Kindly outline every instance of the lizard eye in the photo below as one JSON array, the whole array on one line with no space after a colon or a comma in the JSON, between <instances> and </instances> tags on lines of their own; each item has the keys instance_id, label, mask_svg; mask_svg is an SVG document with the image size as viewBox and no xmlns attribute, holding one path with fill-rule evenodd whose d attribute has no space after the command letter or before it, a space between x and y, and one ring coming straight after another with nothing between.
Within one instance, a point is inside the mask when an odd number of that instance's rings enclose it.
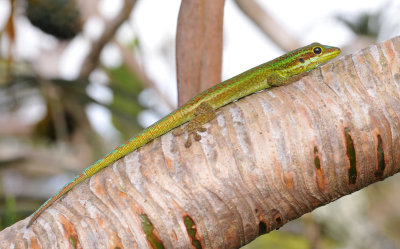
<instances>
[{"instance_id":1,"label":"lizard eye","mask_svg":"<svg viewBox=\"0 0 400 249\"><path fill-rule=\"evenodd\" d=\"M304 58L300 58L299 61L300 63L304 63L304 61L305 63Z\"/></svg>"},{"instance_id":2,"label":"lizard eye","mask_svg":"<svg viewBox=\"0 0 400 249\"><path fill-rule=\"evenodd\" d=\"M322 50L322 48L320 47L314 47L313 52L316 54L321 54Z\"/></svg>"}]
</instances>

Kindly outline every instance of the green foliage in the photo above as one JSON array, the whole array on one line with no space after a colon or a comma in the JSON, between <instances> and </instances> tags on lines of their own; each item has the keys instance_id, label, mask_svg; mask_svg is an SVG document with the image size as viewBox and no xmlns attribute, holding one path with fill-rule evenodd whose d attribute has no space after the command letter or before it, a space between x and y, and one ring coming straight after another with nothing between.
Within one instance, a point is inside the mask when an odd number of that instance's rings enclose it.
<instances>
[{"instance_id":1,"label":"green foliage","mask_svg":"<svg viewBox=\"0 0 400 249\"><path fill-rule=\"evenodd\" d=\"M109 106L112 110L114 126L123 134L124 139L128 139L134 134L140 131L142 128L138 123L136 117L144 108L138 103L138 96L143 89L142 85L138 77L124 64L120 66L115 68L107 68L105 69L111 81L111 89L113 92L113 100Z\"/></svg>"},{"instance_id":2,"label":"green foliage","mask_svg":"<svg viewBox=\"0 0 400 249\"><path fill-rule=\"evenodd\" d=\"M334 244L331 240L327 239L323 239L318 243L319 247L311 247L310 240L306 236L302 235L298 235L286 232L280 231L273 231L261 236L249 244L240 249L306 249L313 248L328 249L335 248Z\"/></svg>"},{"instance_id":3,"label":"green foliage","mask_svg":"<svg viewBox=\"0 0 400 249\"><path fill-rule=\"evenodd\" d=\"M2 205L0 210L1 210L2 215L0 217L0 229L2 229L9 226L13 224L20 219L19 218L17 215L16 206L16 202L15 198L11 196L7 196L6 198L5 196L4 206Z\"/></svg>"},{"instance_id":4,"label":"green foliage","mask_svg":"<svg viewBox=\"0 0 400 249\"><path fill-rule=\"evenodd\" d=\"M342 22L356 34L359 35L367 36L373 38L377 38L379 31L379 20L380 14L379 12L377 13L372 13L374 14L366 13L362 13L357 17L352 20L347 17L343 16L338 16L337 19Z\"/></svg>"},{"instance_id":5,"label":"green foliage","mask_svg":"<svg viewBox=\"0 0 400 249\"><path fill-rule=\"evenodd\" d=\"M270 233L262 236L261 236L251 243L241 249L259 249L263 248L280 249L309 249L310 245L308 239L304 237L291 234L283 233L274 231Z\"/></svg>"},{"instance_id":6,"label":"green foliage","mask_svg":"<svg viewBox=\"0 0 400 249\"><path fill-rule=\"evenodd\" d=\"M16 201L14 197L12 196L7 196L5 199L5 222L7 226L14 224L18 219L17 217L16 208Z\"/></svg>"},{"instance_id":7,"label":"green foliage","mask_svg":"<svg viewBox=\"0 0 400 249\"><path fill-rule=\"evenodd\" d=\"M42 80L28 74L16 75L12 75L9 81L0 82L0 91L6 92L7 99L0 100L0 108L6 108L11 112L28 98L39 95L46 102L46 115L36 124L34 135L37 138L49 141L57 141L56 129L53 114L55 113L59 115L65 123L65 132L67 136L71 135L81 125L75 114L79 112L84 113L87 105L92 104L98 104L110 110L113 116L113 122L116 128L122 133L124 138L128 138L143 128L138 123L136 117L144 108L138 103L138 96L143 89L140 80L127 66L123 65L116 68L105 68L111 82L109 87L113 94L113 99L110 104L106 104L99 102L88 95L86 89L89 83L87 80L66 80L54 78L52 79ZM45 90L49 87L56 91L57 95L56 99L49 98ZM56 106L59 106L56 112L52 111Z\"/></svg>"}]
</instances>

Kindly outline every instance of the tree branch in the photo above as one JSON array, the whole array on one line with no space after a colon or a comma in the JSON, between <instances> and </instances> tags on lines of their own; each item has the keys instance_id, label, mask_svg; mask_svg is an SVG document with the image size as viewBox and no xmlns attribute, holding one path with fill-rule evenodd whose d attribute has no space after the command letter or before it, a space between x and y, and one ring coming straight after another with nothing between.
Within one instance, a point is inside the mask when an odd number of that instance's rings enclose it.
<instances>
[{"instance_id":1,"label":"tree branch","mask_svg":"<svg viewBox=\"0 0 400 249\"><path fill-rule=\"evenodd\" d=\"M75 247L92 248L110 247L147 248L162 246L166 248L189 248L199 246L203 248L237 248L251 241L263 232L268 232L312 210L399 172L400 154L400 38L396 37L323 66L293 84L254 94L219 109L217 118L205 126L209 130L202 134L202 140L188 148L184 147L185 137L174 137L170 132L128 155L75 188L41 215L29 229L25 228L28 218L0 232L0 246L7 249L12 244L20 249L36 243L46 248L67 248L74 241Z\"/></svg>"},{"instance_id":2,"label":"tree branch","mask_svg":"<svg viewBox=\"0 0 400 249\"><path fill-rule=\"evenodd\" d=\"M256 25L261 31L265 34L278 46L283 50L289 52L301 46L296 39L289 33L284 30L287 30L283 27L273 18L254 0L234 0L238 6Z\"/></svg>"},{"instance_id":3,"label":"tree branch","mask_svg":"<svg viewBox=\"0 0 400 249\"><path fill-rule=\"evenodd\" d=\"M222 54L223 18L224 0L184 0L181 4L178 19L178 23L176 39L176 56L177 72L178 94L178 107L200 92L220 82L221 76Z\"/></svg>"},{"instance_id":4,"label":"tree branch","mask_svg":"<svg viewBox=\"0 0 400 249\"><path fill-rule=\"evenodd\" d=\"M174 106L168 98L161 92L159 87L147 76L143 69L132 54L132 52L118 41L114 40L114 44L118 47L125 63L126 63L134 74L138 76L140 80L139 82L142 83L143 87L151 87L157 94L157 95L161 97L163 102L168 106L170 110L174 110Z\"/></svg>"},{"instance_id":5,"label":"tree branch","mask_svg":"<svg viewBox=\"0 0 400 249\"><path fill-rule=\"evenodd\" d=\"M97 67L101 51L108 42L113 39L116 32L122 23L129 17L136 2L136 0L125 0L124 5L121 10L121 12L117 15L115 19L110 22L106 24L105 30L102 35L97 41L92 44L91 50L81 67L80 75L81 78L87 78L93 70Z\"/></svg>"}]
</instances>

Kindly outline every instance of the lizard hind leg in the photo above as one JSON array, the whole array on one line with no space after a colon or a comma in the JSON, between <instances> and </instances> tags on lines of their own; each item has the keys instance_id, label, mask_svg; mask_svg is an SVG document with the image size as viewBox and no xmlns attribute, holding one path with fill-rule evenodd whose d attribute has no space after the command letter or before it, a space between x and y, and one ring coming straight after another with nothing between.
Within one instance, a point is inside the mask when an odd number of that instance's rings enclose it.
<instances>
[{"instance_id":1,"label":"lizard hind leg","mask_svg":"<svg viewBox=\"0 0 400 249\"><path fill-rule=\"evenodd\" d=\"M185 147L188 148L192 145L191 138L192 134L195 141L201 141L201 136L197 133L200 132L205 132L206 128L202 127L202 125L214 119L216 115L215 111L211 105L207 102L203 102L196 108L195 113L195 117L191 120L189 122L185 127L176 129L173 133L174 136L178 136L182 134L186 131L188 132L188 137L185 143Z\"/></svg>"}]
</instances>

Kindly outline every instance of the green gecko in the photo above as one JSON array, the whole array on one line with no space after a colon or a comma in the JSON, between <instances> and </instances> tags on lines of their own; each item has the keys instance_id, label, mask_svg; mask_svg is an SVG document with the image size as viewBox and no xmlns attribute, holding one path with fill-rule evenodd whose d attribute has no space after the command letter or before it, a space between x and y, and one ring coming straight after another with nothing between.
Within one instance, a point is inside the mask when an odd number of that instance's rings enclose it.
<instances>
[{"instance_id":1,"label":"green gecko","mask_svg":"<svg viewBox=\"0 0 400 249\"><path fill-rule=\"evenodd\" d=\"M217 109L241 98L264 89L267 89L272 87L286 85L300 78L307 72L325 63L340 54L340 48L313 43L288 53L271 61L267 62L242 73L232 78L222 82L197 95L181 107L139 133L134 137L112 151L89 167L67 184L58 192L43 204L39 209L35 211L27 226L28 227L37 219L39 215L53 203L74 187L93 175L105 167L160 136L189 121L186 127L177 129L173 131L173 135L177 136L182 134L187 130L188 136L184 147L191 147L191 135L197 142L202 138L197 132L206 130L201 126L212 120L216 115L216 109Z\"/></svg>"}]
</instances>

